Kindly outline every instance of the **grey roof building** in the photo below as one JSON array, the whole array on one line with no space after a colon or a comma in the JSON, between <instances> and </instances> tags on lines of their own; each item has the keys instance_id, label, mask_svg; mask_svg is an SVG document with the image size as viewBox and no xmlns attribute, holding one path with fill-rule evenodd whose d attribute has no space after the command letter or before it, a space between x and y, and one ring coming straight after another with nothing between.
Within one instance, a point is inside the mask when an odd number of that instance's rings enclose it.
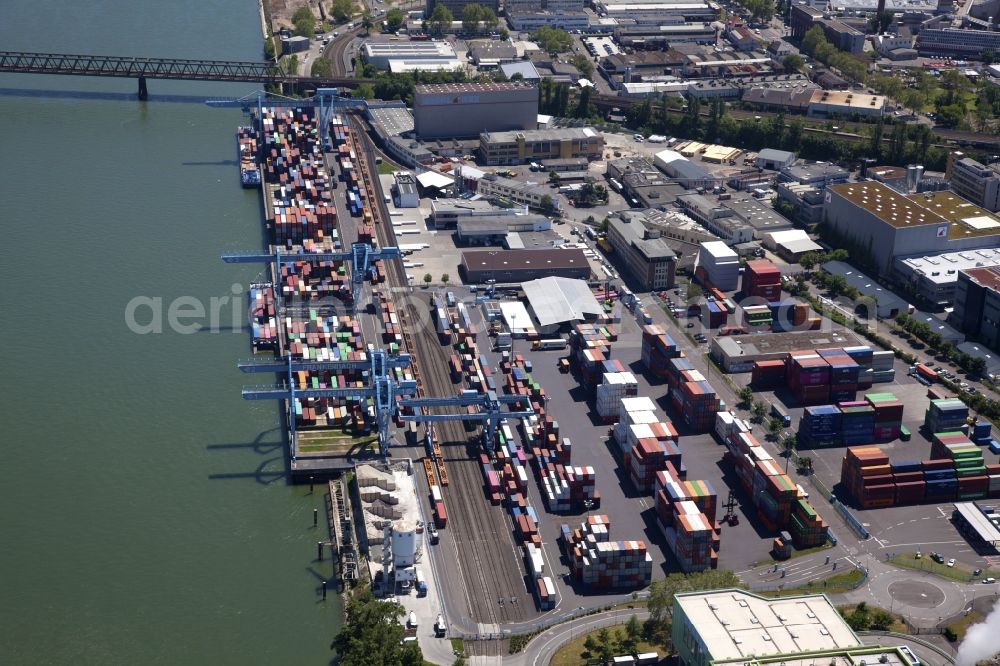
<instances>
[{"instance_id":1,"label":"grey roof building","mask_svg":"<svg viewBox=\"0 0 1000 666\"><path fill-rule=\"evenodd\" d=\"M607 240L623 258L627 274L645 290L667 289L673 286L676 272L676 253L662 238L660 230L647 228L641 221L632 219L610 218Z\"/></svg>"}]
</instances>

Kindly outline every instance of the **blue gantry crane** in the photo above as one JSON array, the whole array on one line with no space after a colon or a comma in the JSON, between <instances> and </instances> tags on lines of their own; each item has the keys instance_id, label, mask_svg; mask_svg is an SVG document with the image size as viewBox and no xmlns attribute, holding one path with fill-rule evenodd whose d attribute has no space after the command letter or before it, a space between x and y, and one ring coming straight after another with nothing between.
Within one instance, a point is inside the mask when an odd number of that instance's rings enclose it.
<instances>
[{"instance_id":1,"label":"blue gantry crane","mask_svg":"<svg viewBox=\"0 0 1000 666\"><path fill-rule=\"evenodd\" d=\"M449 421L477 421L483 426L484 447L490 451L494 439L497 426L504 419L526 420L534 414L532 410L511 411L503 408L527 400L526 396L500 395L493 391L483 393L468 391L456 396L442 397L407 398L397 401L398 408L411 408L413 413L399 416L405 422L411 421L426 423ZM478 407L478 411L471 413L422 414L422 409L429 408L469 407Z\"/></svg>"},{"instance_id":2,"label":"blue gantry crane","mask_svg":"<svg viewBox=\"0 0 1000 666\"><path fill-rule=\"evenodd\" d=\"M287 252L277 248L274 253L252 252L230 253L221 256L226 263L274 263L278 264L302 261L351 261L352 303L355 308L360 297L361 285L373 270L373 262L377 260L397 258L402 255L398 247L373 248L369 243L353 243L349 252ZM275 289L275 299L280 303L280 290Z\"/></svg>"},{"instance_id":3,"label":"blue gantry crane","mask_svg":"<svg viewBox=\"0 0 1000 666\"><path fill-rule=\"evenodd\" d=\"M290 447L291 459L295 460L297 447L296 420L294 410L295 398L372 398L379 439L380 453L384 461L388 452L390 423L397 410L397 396L415 394L417 388L415 380L395 380L390 374L391 369L411 367L411 358L409 354L390 355L384 349L369 349L367 360L321 361L293 359L289 357L282 359L254 359L238 362L238 368L245 373L286 373L286 383L243 387L242 398L249 400L287 400L289 407ZM315 388L297 388L293 372L302 371L334 371L365 370L369 372L370 385L363 387L335 388L331 387Z\"/></svg>"}]
</instances>

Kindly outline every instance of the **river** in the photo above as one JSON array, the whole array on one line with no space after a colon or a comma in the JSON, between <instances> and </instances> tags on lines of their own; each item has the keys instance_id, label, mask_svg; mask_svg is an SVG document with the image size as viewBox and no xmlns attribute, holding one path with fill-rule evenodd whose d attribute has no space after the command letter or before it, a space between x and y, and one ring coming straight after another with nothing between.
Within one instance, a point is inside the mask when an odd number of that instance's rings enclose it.
<instances>
[{"instance_id":1,"label":"river","mask_svg":"<svg viewBox=\"0 0 1000 666\"><path fill-rule=\"evenodd\" d=\"M252 85L149 81L151 102L137 103L135 80L3 74L0 78L4 250L0 268L3 356L2 372L3 482L0 491L0 642L3 664L322 664L333 656L328 647L341 617L336 597L321 602L318 583L331 575L330 561L315 562L316 542L327 534L312 527L314 507L323 515L323 493L288 485L276 404L242 402L236 360L250 354L241 293L233 326L233 307L224 304L218 330L193 332L168 325L169 306L181 297L185 307L244 291L260 268L224 265L218 256L225 251L260 248L262 240L258 193L239 188L234 132L243 119L238 109L212 110L197 100L250 93ZM261 57L258 5L252 0L98 0L70 3L53 0L7 0L0 11L0 42L5 50L247 60ZM149 324L159 298L164 315L162 332L139 333L125 321L130 302L143 297L133 319Z\"/></svg>"}]
</instances>

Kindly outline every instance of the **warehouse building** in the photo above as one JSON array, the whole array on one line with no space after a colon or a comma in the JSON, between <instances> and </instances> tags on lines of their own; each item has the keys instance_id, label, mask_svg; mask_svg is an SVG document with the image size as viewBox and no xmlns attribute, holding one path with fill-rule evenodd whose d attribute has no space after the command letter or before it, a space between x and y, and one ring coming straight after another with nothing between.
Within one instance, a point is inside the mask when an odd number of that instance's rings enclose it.
<instances>
[{"instance_id":1,"label":"warehouse building","mask_svg":"<svg viewBox=\"0 0 1000 666\"><path fill-rule=\"evenodd\" d=\"M483 132L480 136L480 153L485 163L490 166L523 164L529 162L560 158L564 159L581 158L591 161L600 159L603 155L604 141L603 135L592 127L519 131ZM535 112L537 119L537 89Z\"/></svg>"},{"instance_id":2,"label":"warehouse building","mask_svg":"<svg viewBox=\"0 0 1000 666\"><path fill-rule=\"evenodd\" d=\"M585 281L551 276L521 283L529 307L539 325L539 331L544 334L551 334L569 325L582 322L594 322L604 315L604 311Z\"/></svg>"},{"instance_id":3,"label":"warehouse building","mask_svg":"<svg viewBox=\"0 0 1000 666\"><path fill-rule=\"evenodd\" d=\"M483 283L494 279L498 284L518 283L550 276L589 280L591 274L589 262L581 249L520 249L514 250L464 251L460 267L463 279L467 283Z\"/></svg>"},{"instance_id":4,"label":"warehouse building","mask_svg":"<svg viewBox=\"0 0 1000 666\"><path fill-rule=\"evenodd\" d=\"M792 152L769 148L764 148L758 154L756 160L756 166L763 169L778 170L792 165L796 159L796 155Z\"/></svg>"},{"instance_id":5,"label":"warehouse building","mask_svg":"<svg viewBox=\"0 0 1000 666\"><path fill-rule=\"evenodd\" d=\"M725 201L720 201L721 205L732 213L733 218L751 229L753 239L762 240L766 234L777 231L792 229L793 225L788 219L775 211L773 207L756 198L743 194L738 194Z\"/></svg>"},{"instance_id":6,"label":"warehouse building","mask_svg":"<svg viewBox=\"0 0 1000 666\"><path fill-rule=\"evenodd\" d=\"M896 257L1000 247L1000 218L948 191L904 195L881 183L865 181L830 186L827 190L824 215L832 230L842 237L851 240L856 247L867 253L883 274L889 272Z\"/></svg>"},{"instance_id":7,"label":"warehouse building","mask_svg":"<svg viewBox=\"0 0 1000 666\"><path fill-rule=\"evenodd\" d=\"M846 118L855 115L870 117L881 116L885 113L886 100L885 96L864 94L851 91L815 90L812 94L807 110L807 115L811 117L828 117L837 116Z\"/></svg>"},{"instance_id":8,"label":"warehouse building","mask_svg":"<svg viewBox=\"0 0 1000 666\"><path fill-rule=\"evenodd\" d=\"M715 179L704 169L691 161L677 151L668 149L657 153L654 158L655 165L668 176L674 179L679 183L689 189L700 187L712 187L715 183Z\"/></svg>"},{"instance_id":9,"label":"warehouse building","mask_svg":"<svg viewBox=\"0 0 1000 666\"><path fill-rule=\"evenodd\" d=\"M708 283L722 291L734 291L738 288L740 267L737 254L722 241L702 243L696 263L696 275L703 284Z\"/></svg>"},{"instance_id":10,"label":"warehouse building","mask_svg":"<svg viewBox=\"0 0 1000 666\"><path fill-rule=\"evenodd\" d=\"M984 248L984 249L919 256L897 259L894 265L897 276L923 298L938 309L949 307L954 303L960 271L976 268L1000 266L1000 249Z\"/></svg>"},{"instance_id":11,"label":"warehouse building","mask_svg":"<svg viewBox=\"0 0 1000 666\"><path fill-rule=\"evenodd\" d=\"M551 221L543 215L529 214L525 215L492 215L468 217L457 220L456 241L461 245L501 245L510 233L547 231L551 228Z\"/></svg>"},{"instance_id":12,"label":"warehouse building","mask_svg":"<svg viewBox=\"0 0 1000 666\"><path fill-rule=\"evenodd\" d=\"M958 194L975 204L991 212L997 212L1000 208L1000 163L986 166L970 158L963 157L952 161L950 168L950 180L952 189Z\"/></svg>"},{"instance_id":13,"label":"warehouse building","mask_svg":"<svg viewBox=\"0 0 1000 666\"><path fill-rule=\"evenodd\" d=\"M959 272L955 293L953 320L966 335L994 351L1000 351L1000 267L988 267L967 269Z\"/></svg>"},{"instance_id":14,"label":"warehouse building","mask_svg":"<svg viewBox=\"0 0 1000 666\"><path fill-rule=\"evenodd\" d=\"M716 202L703 195L691 193L678 196L677 201L683 211L688 215L726 243L731 245L749 242L754 239L754 232L752 228L734 215L734 211L726 207L720 202Z\"/></svg>"},{"instance_id":15,"label":"warehouse building","mask_svg":"<svg viewBox=\"0 0 1000 666\"><path fill-rule=\"evenodd\" d=\"M794 164L781 169L781 180L823 188L829 185L848 182L850 176L850 172L836 164L824 162Z\"/></svg>"},{"instance_id":16,"label":"warehouse building","mask_svg":"<svg viewBox=\"0 0 1000 666\"><path fill-rule=\"evenodd\" d=\"M525 211L514 208L500 208L483 199L437 199L431 201L431 213L430 218L436 229L443 229L456 228L458 222L463 219L479 217L514 216Z\"/></svg>"},{"instance_id":17,"label":"warehouse building","mask_svg":"<svg viewBox=\"0 0 1000 666\"><path fill-rule=\"evenodd\" d=\"M711 339L710 355L726 373L737 373L750 372L755 361L782 360L791 352L810 350L818 348L856 346L864 344L859 338L845 328L836 327L829 330L800 330L776 333L716 336Z\"/></svg>"},{"instance_id":18,"label":"warehouse building","mask_svg":"<svg viewBox=\"0 0 1000 666\"><path fill-rule=\"evenodd\" d=\"M547 200L553 208L558 208L558 201L552 197L548 188L532 183L486 174L478 183L478 193L482 196L509 202L540 210L545 208Z\"/></svg>"},{"instance_id":19,"label":"warehouse building","mask_svg":"<svg viewBox=\"0 0 1000 666\"><path fill-rule=\"evenodd\" d=\"M795 229L786 229L763 234L762 240L764 247L774 252L784 260L790 263L798 263L802 256L809 252L820 252L823 248L809 237L805 230Z\"/></svg>"},{"instance_id":20,"label":"warehouse building","mask_svg":"<svg viewBox=\"0 0 1000 666\"><path fill-rule=\"evenodd\" d=\"M608 162L607 173L611 187L619 192L635 206L643 208L663 208L675 202L678 196L685 192L685 187L669 179L648 160L640 157L616 159Z\"/></svg>"},{"instance_id":21,"label":"warehouse building","mask_svg":"<svg viewBox=\"0 0 1000 666\"><path fill-rule=\"evenodd\" d=\"M974 30L947 28L924 28L918 33L916 38L915 47L920 55L936 55L979 59L984 51L991 50L995 52L1000 51L1000 31L988 30Z\"/></svg>"},{"instance_id":22,"label":"warehouse building","mask_svg":"<svg viewBox=\"0 0 1000 666\"><path fill-rule=\"evenodd\" d=\"M878 282L846 263L838 261L829 261L822 265L823 270L829 274L844 277L848 285L857 289L860 295L859 303L869 302L875 304L875 314L882 319L890 319L903 312L907 312L910 306L907 302L886 288L882 287ZM865 308L864 304L859 306Z\"/></svg>"},{"instance_id":23,"label":"warehouse building","mask_svg":"<svg viewBox=\"0 0 1000 666\"><path fill-rule=\"evenodd\" d=\"M857 664L868 663L889 666L909 666L909 662L895 649L878 646L866 648L825 594L814 594L771 599L738 588L704 592L676 593L673 604L672 642L676 649L681 666L718 666L731 663L735 666L785 664L799 666L811 664Z\"/></svg>"},{"instance_id":24,"label":"warehouse building","mask_svg":"<svg viewBox=\"0 0 1000 666\"><path fill-rule=\"evenodd\" d=\"M793 219L807 226L814 225L821 222L824 208L824 189L810 184L801 184L794 182L779 182L775 188L779 200L786 201L794 207Z\"/></svg>"},{"instance_id":25,"label":"warehouse building","mask_svg":"<svg viewBox=\"0 0 1000 666\"><path fill-rule=\"evenodd\" d=\"M626 274L643 290L658 290L669 289L674 285L676 270L676 255L673 249L665 242L659 229L646 227L641 221L630 217L626 219L612 217L609 222L607 239L616 253L622 258Z\"/></svg>"},{"instance_id":26,"label":"warehouse building","mask_svg":"<svg viewBox=\"0 0 1000 666\"><path fill-rule=\"evenodd\" d=\"M478 137L482 132L512 130L534 130L537 126L538 102L538 88L528 84L504 82L494 83L429 84L415 86L414 91L414 119L416 135L420 138L443 138ZM434 42L410 42L416 44L425 44Z\"/></svg>"},{"instance_id":27,"label":"warehouse building","mask_svg":"<svg viewBox=\"0 0 1000 666\"><path fill-rule=\"evenodd\" d=\"M390 62L397 61L438 65L445 69L450 69L452 64L459 62L457 55L450 44L440 41L381 41L367 40L364 45L362 51L365 62L383 70L390 70Z\"/></svg>"},{"instance_id":28,"label":"warehouse building","mask_svg":"<svg viewBox=\"0 0 1000 666\"><path fill-rule=\"evenodd\" d=\"M392 190L397 208L416 208L419 204L419 196L417 191L416 180L411 172L398 171L393 174L394 180Z\"/></svg>"}]
</instances>

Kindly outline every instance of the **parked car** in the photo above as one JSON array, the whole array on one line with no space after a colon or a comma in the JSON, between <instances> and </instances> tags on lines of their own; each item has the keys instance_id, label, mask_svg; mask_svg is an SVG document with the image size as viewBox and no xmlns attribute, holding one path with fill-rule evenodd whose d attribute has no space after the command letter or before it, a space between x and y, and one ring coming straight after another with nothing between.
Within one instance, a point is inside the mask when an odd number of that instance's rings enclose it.
<instances>
[{"instance_id":1,"label":"parked car","mask_svg":"<svg viewBox=\"0 0 1000 666\"><path fill-rule=\"evenodd\" d=\"M996 582L996 579L992 577L989 577L982 580L983 585L984 584L992 584Z\"/></svg>"},{"instance_id":2,"label":"parked car","mask_svg":"<svg viewBox=\"0 0 1000 666\"><path fill-rule=\"evenodd\" d=\"M952 558L947 561L947 566L950 567L954 567L956 563L956 562L955 558Z\"/></svg>"}]
</instances>

